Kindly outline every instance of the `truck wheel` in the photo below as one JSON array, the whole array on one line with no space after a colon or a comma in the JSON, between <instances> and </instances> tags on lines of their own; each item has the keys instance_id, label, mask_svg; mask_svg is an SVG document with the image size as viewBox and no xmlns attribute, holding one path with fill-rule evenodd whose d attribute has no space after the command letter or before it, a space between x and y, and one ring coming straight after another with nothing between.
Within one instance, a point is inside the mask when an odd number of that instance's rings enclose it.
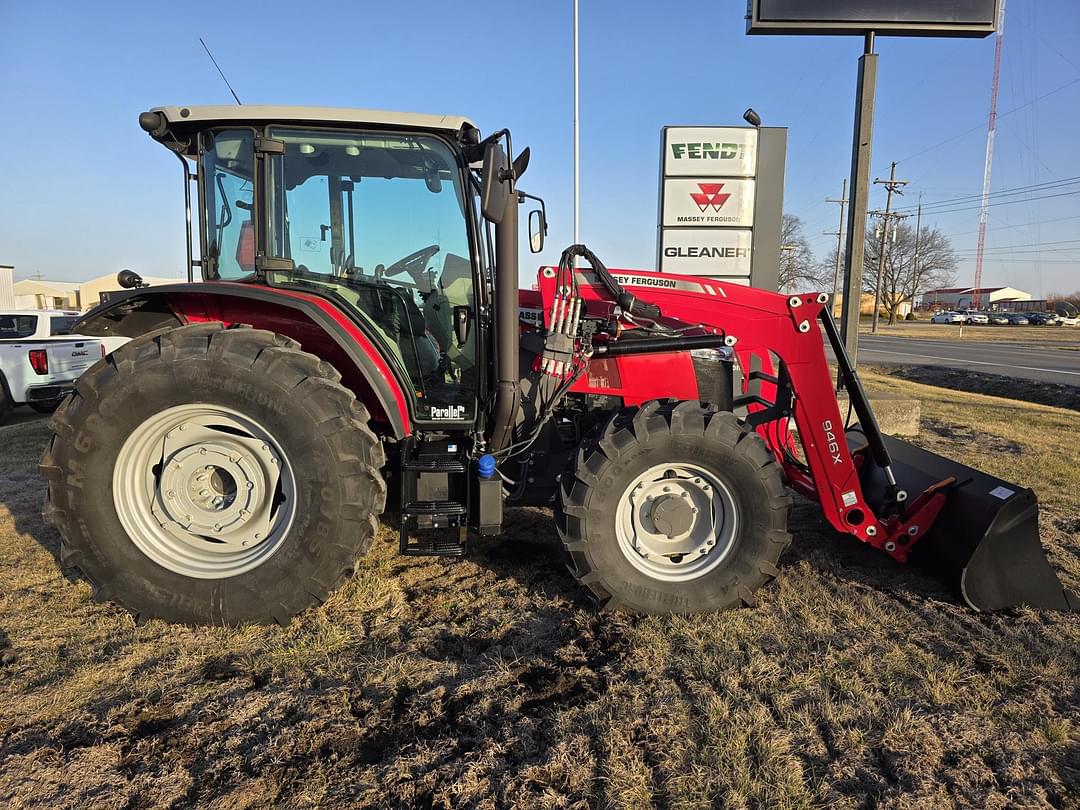
<instances>
[{"instance_id":1,"label":"truck wheel","mask_svg":"<svg viewBox=\"0 0 1080 810\"><path fill-rule=\"evenodd\" d=\"M385 460L381 444L368 425L368 412L340 382L338 371L281 335L249 328L227 329L214 322L158 331L126 344L85 372L50 422L54 434L39 466L49 483L43 515L60 531L62 564L79 568L94 586L96 599L118 603L143 619L155 618L194 624L288 623L293 615L328 596L371 545L387 492L379 471Z\"/></svg>"},{"instance_id":2,"label":"truck wheel","mask_svg":"<svg viewBox=\"0 0 1080 810\"><path fill-rule=\"evenodd\" d=\"M588 587L601 606L654 614L708 611L755 604L753 593L777 574L776 561L791 539L786 529L791 500L784 489L780 468L760 437L727 412L695 402L653 402L615 414L597 439L582 446L571 471L562 478L556 522L577 580Z\"/></svg>"}]
</instances>

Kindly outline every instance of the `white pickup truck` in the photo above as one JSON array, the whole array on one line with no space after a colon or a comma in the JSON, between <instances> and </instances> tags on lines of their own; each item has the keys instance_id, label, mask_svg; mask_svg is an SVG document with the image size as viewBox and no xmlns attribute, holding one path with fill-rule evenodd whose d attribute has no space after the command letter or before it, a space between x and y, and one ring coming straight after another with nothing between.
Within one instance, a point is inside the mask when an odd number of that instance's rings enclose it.
<instances>
[{"instance_id":1,"label":"white pickup truck","mask_svg":"<svg viewBox=\"0 0 1080 810\"><path fill-rule=\"evenodd\" d=\"M25 404L42 413L52 412L82 373L109 351L100 339L70 334L80 313L58 310L0 311L0 424L14 407Z\"/></svg>"}]
</instances>

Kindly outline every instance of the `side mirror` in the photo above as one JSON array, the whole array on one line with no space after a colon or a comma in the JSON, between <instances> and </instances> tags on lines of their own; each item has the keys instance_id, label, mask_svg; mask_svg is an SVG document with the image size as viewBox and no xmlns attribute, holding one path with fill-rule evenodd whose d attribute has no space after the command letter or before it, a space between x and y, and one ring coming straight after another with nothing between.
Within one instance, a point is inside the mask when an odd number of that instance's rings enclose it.
<instances>
[{"instance_id":1,"label":"side mirror","mask_svg":"<svg viewBox=\"0 0 1080 810\"><path fill-rule=\"evenodd\" d=\"M140 275L129 269L123 269L117 275L117 282L119 286L125 289L133 289L145 286L143 280Z\"/></svg>"},{"instance_id":2,"label":"side mirror","mask_svg":"<svg viewBox=\"0 0 1080 810\"><path fill-rule=\"evenodd\" d=\"M530 249L532 253L540 253L543 249L547 232L547 223L542 209L534 209L529 214L529 229Z\"/></svg>"},{"instance_id":3,"label":"side mirror","mask_svg":"<svg viewBox=\"0 0 1080 810\"><path fill-rule=\"evenodd\" d=\"M453 323L455 335L459 348L464 346L468 339L470 331L472 311L470 306L454 306L452 311L453 315Z\"/></svg>"},{"instance_id":4,"label":"side mirror","mask_svg":"<svg viewBox=\"0 0 1080 810\"><path fill-rule=\"evenodd\" d=\"M482 171L481 206L483 216L492 223L499 224L503 219L510 192L508 172L509 167L506 155L498 141L491 141L485 147Z\"/></svg>"}]
</instances>

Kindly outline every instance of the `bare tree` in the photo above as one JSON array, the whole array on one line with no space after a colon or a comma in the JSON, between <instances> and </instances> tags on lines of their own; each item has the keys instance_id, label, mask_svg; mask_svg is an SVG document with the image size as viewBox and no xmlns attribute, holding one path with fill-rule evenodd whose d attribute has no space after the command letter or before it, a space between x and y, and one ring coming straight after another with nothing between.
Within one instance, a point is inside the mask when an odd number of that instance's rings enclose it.
<instances>
[{"instance_id":1,"label":"bare tree","mask_svg":"<svg viewBox=\"0 0 1080 810\"><path fill-rule=\"evenodd\" d=\"M1048 293L1047 300L1052 309L1060 308L1073 313L1080 311L1080 290L1069 294L1059 293Z\"/></svg>"},{"instance_id":2,"label":"bare tree","mask_svg":"<svg viewBox=\"0 0 1080 810\"><path fill-rule=\"evenodd\" d=\"M782 219L781 248L778 282L779 289L785 292L799 292L819 284L819 273L800 218L791 214L784 214Z\"/></svg>"},{"instance_id":3,"label":"bare tree","mask_svg":"<svg viewBox=\"0 0 1080 810\"><path fill-rule=\"evenodd\" d=\"M904 302L914 303L915 297L928 290L952 285L955 281L957 258L949 239L935 227L923 226L916 239L915 228L905 223L890 223L885 246L885 258L880 297L881 307L888 315L890 324L894 324ZM864 291L875 294L877 285L877 270L881 244L879 226L871 225L867 230L865 240L865 260L863 278Z\"/></svg>"}]
</instances>

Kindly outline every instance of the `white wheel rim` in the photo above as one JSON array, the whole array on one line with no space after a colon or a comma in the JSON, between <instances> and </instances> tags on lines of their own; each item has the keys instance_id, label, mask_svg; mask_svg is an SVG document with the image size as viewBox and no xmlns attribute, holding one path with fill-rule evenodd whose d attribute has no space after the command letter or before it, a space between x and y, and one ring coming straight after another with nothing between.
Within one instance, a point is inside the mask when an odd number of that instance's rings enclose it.
<instances>
[{"instance_id":1,"label":"white wheel rim","mask_svg":"<svg viewBox=\"0 0 1080 810\"><path fill-rule=\"evenodd\" d=\"M701 577L721 564L731 552L738 527L739 515L729 487L711 471L694 464L680 462L655 465L633 479L622 494L615 514L616 533L621 553L635 568L655 579L670 582L683 582Z\"/></svg>"},{"instance_id":2,"label":"white wheel rim","mask_svg":"<svg viewBox=\"0 0 1080 810\"><path fill-rule=\"evenodd\" d=\"M296 507L296 483L290 466L276 439L256 421L227 407L204 404L186 404L163 410L138 425L121 447L113 472L113 497L118 519L132 542L155 563L184 576L203 579L218 579L239 575L260 566L277 551L291 527Z\"/></svg>"}]
</instances>

